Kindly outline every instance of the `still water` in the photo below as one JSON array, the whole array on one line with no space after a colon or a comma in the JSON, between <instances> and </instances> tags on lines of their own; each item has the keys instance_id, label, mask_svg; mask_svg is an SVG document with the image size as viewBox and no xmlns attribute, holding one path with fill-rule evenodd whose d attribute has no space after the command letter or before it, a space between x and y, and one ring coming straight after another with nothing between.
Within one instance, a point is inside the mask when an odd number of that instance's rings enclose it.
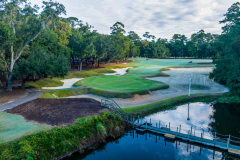
<instances>
[{"instance_id":1,"label":"still water","mask_svg":"<svg viewBox=\"0 0 240 160\"><path fill-rule=\"evenodd\" d=\"M227 153L202 146L195 145L181 141L167 141L164 137L157 135L147 133L145 134L139 134L133 130L127 132L121 137L117 139L108 139L108 143L103 144L94 150L91 150L84 154L75 153L74 155L65 159L77 160L81 159L88 160L124 160L131 160L135 159L142 160L153 160L158 159L165 160L176 160L189 159L193 160L230 159L238 159L233 157L228 156ZM215 132L217 132L216 137L220 139L223 139L230 134L236 142L239 139L233 137L240 137L240 104L223 104L189 103L191 104L182 105L170 110L153 114L142 119L143 122L147 121L153 123L153 125L159 125L160 120L160 125L169 127L169 121L171 130L179 129L181 124L181 132L188 132L192 129L193 134L204 133L204 138L208 138L210 139L215 136Z\"/></svg>"}]
</instances>

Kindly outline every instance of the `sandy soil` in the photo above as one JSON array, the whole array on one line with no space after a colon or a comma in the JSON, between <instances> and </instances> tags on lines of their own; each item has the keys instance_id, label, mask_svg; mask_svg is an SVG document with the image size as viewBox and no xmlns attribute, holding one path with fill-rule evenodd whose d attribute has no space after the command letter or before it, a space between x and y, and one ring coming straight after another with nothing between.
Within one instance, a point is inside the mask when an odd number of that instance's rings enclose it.
<instances>
[{"instance_id":1,"label":"sandy soil","mask_svg":"<svg viewBox=\"0 0 240 160\"><path fill-rule=\"evenodd\" d=\"M15 107L11 109L5 110L5 112L14 114L21 115L27 120L50 125L57 125L55 126L70 124L74 124L76 119L79 118L89 116L98 115L107 108L101 106L101 103L92 99L87 99L85 98L81 99L77 98L79 99L37 99L23 104Z\"/></svg>"},{"instance_id":2,"label":"sandy soil","mask_svg":"<svg viewBox=\"0 0 240 160\"><path fill-rule=\"evenodd\" d=\"M3 104L9 103L16 100L20 99L29 95L29 93L27 89L21 89L17 87L14 87L13 85L13 90L12 92L0 91L0 105L5 105Z\"/></svg>"},{"instance_id":3,"label":"sandy soil","mask_svg":"<svg viewBox=\"0 0 240 160\"><path fill-rule=\"evenodd\" d=\"M42 87L42 89L54 89L52 90L57 89L72 88L75 87L72 85L80 80L85 79L83 78L73 78L71 79L65 79L60 81L64 82L63 86L55 87Z\"/></svg>"},{"instance_id":4,"label":"sandy soil","mask_svg":"<svg viewBox=\"0 0 240 160\"><path fill-rule=\"evenodd\" d=\"M202 68L173 68L169 71L165 71L164 73L166 73L170 75L170 77L160 77L148 78L148 79L156 81L160 81L166 83L170 85L170 88L162 90L154 91L147 95L136 95L132 98L125 99L117 98L113 98L119 105L120 107L124 108L137 106L144 105L175 97L183 95L187 95L189 92L188 88L184 86L189 85L189 78L192 78L192 84L196 84L206 86L205 88L200 90L198 89L191 89L191 93L193 94L198 93L221 93L228 92L228 89L223 86L216 83L212 80L208 78L208 74L212 71L213 67L204 67ZM104 99L104 97L99 96L91 94L87 94L89 95L85 95L73 96L69 98L79 98L83 97L88 98L93 98L99 100Z\"/></svg>"}]
</instances>

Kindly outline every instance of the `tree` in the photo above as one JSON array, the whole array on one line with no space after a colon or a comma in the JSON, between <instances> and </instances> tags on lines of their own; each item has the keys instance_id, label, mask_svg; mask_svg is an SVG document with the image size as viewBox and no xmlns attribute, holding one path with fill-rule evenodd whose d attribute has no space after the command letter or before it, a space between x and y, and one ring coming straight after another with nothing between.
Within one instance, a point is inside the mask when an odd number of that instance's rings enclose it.
<instances>
[{"instance_id":1,"label":"tree","mask_svg":"<svg viewBox=\"0 0 240 160\"><path fill-rule=\"evenodd\" d=\"M42 29L49 27L54 27L59 21L59 15L63 13L63 14L67 14L63 5L52 1L47 2L43 1L44 7L43 5L43 10L40 15L37 14L39 9L37 6L32 7L26 0L3 0L3 9L0 15L0 20L8 24L11 28L15 38L11 42L9 46L10 52L10 58L8 74L6 74L7 84L7 91L12 91L12 74L14 66L23 53L30 43L36 39L39 35ZM23 8L20 7L23 6Z\"/></svg>"},{"instance_id":2,"label":"tree","mask_svg":"<svg viewBox=\"0 0 240 160\"><path fill-rule=\"evenodd\" d=\"M168 40L159 38L155 44L153 50L153 55L157 58L165 58L169 56L170 56L170 52L168 48L166 46L167 41Z\"/></svg>"},{"instance_id":3,"label":"tree","mask_svg":"<svg viewBox=\"0 0 240 160\"><path fill-rule=\"evenodd\" d=\"M70 70L68 58L63 55L55 56L57 55L47 53L43 50L41 50L35 53L31 53L27 58L28 59L22 59L17 63L13 72L13 76L15 79L20 78L22 79L22 88L25 88L25 84L26 80L30 77L38 77L38 79L43 78L45 78L49 76L54 77L64 77L68 72Z\"/></svg>"},{"instance_id":4,"label":"tree","mask_svg":"<svg viewBox=\"0 0 240 160\"><path fill-rule=\"evenodd\" d=\"M219 38L221 44L225 44L222 51L218 58L218 60L213 60L216 65L216 66L212 73L210 74L210 78L212 78L217 82L226 86L230 89L231 94L238 95L240 95L240 45L239 47L240 39L240 34L239 36L240 28L240 20L238 16L240 11L239 8L239 2L235 3L229 8L224 20L219 22L226 24L223 28L223 33Z\"/></svg>"},{"instance_id":5,"label":"tree","mask_svg":"<svg viewBox=\"0 0 240 160\"><path fill-rule=\"evenodd\" d=\"M110 47L111 59L116 59L118 64L119 60L124 60L127 56L127 54L129 50L129 46L130 40L129 38L124 36L125 32L124 28L124 24L123 24L120 22L116 22L111 28L110 26L111 32L111 38Z\"/></svg>"},{"instance_id":6,"label":"tree","mask_svg":"<svg viewBox=\"0 0 240 160\"><path fill-rule=\"evenodd\" d=\"M184 46L187 40L187 37L185 35L181 35L180 39L181 41L182 54L182 58L183 58L184 52Z\"/></svg>"}]
</instances>

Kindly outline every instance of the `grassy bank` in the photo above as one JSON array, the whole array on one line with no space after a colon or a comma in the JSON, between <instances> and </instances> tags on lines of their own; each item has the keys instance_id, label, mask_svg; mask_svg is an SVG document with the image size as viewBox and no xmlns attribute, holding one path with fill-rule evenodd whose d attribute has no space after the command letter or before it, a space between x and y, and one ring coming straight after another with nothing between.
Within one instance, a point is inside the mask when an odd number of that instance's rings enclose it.
<instances>
[{"instance_id":1,"label":"grassy bank","mask_svg":"<svg viewBox=\"0 0 240 160\"><path fill-rule=\"evenodd\" d=\"M127 108L123 108L123 109L125 112L143 116L149 115L149 114L170 109L178 105L184 104L190 102L212 102L222 95L223 94L210 94L206 93L208 94L194 94L189 97L190 96L186 95L180 96L165 100L153 103L146 105L139 106Z\"/></svg>"},{"instance_id":2,"label":"grassy bank","mask_svg":"<svg viewBox=\"0 0 240 160\"><path fill-rule=\"evenodd\" d=\"M74 125L56 128L50 130L44 131L20 138L20 139L7 143L0 145L0 159L11 159L18 160L25 159L29 160L36 159L52 159L57 157L61 157L62 155L70 153L77 150L82 150L86 148L89 144L85 143L95 139L99 142L99 141L103 141L109 135L113 137L120 136L124 131L126 125L123 119L119 116L110 112L104 112L99 116L87 117L76 120L76 124Z\"/></svg>"},{"instance_id":3,"label":"grassy bank","mask_svg":"<svg viewBox=\"0 0 240 160\"><path fill-rule=\"evenodd\" d=\"M46 78L46 79L35 81L37 82L29 82L25 84L28 86L30 86L35 88L42 89L42 87L53 87L62 86L64 84L61 80L60 82L60 79L56 79Z\"/></svg>"},{"instance_id":4,"label":"grassy bank","mask_svg":"<svg viewBox=\"0 0 240 160\"><path fill-rule=\"evenodd\" d=\"M79 88L75 89L72 89L58 90L46 92L45 92L38 98L51 98L66 97L80 95L87 94L88 92L88 88ZM55 97L56 96L58 97Z\"/></svg>"}]
</instances>

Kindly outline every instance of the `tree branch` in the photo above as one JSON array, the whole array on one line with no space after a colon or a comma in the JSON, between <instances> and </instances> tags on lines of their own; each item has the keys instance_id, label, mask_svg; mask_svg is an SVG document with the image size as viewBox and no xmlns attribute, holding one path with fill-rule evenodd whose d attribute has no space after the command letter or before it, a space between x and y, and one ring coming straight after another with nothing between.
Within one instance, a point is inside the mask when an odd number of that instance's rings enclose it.
<instances>
[{"instance_id":1,"label":"tree branch","mask_svg":"<svg viewBox=\"0 0 240 160\"><path fill-rule=\"evenodd\" d=\"M28 41L20 51L14 60L15 63L21 55L22 53L29 43L36 39L40 33L40 32L42 28L41 28L39 32L30 40Z\"/></svg>"}]
</instances>

